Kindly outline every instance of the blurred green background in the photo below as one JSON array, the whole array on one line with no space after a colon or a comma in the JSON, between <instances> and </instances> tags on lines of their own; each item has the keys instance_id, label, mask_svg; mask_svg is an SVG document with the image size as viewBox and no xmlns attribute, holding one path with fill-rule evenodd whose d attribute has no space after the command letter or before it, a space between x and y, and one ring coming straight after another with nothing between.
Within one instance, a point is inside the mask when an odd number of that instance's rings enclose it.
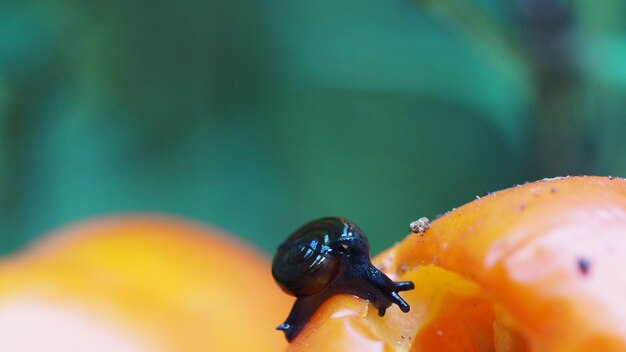
<instances>
[{"instance_id":1,"label":"blurred green background","mask_svg":"<svg viewBox=\"0 0 626 352\"><path fill-rule=\"evenodd\" d=\"M525 0L512 1L468 0L411 1L333 0L271 1L229 0L149 1L5 0L0 2L0 253L12 252L45 232L78 219L128 211L153 211L175 214L213 224L245 238L270 253L290 233L305 222L324 215L343 215L355 221L368 233L375 253L401 239L408 231L408 222L422 216L434 217L481 194L539 178L571 174L626 175L626 3L622 0L588 1Z\"/></svg>"}]
</instances>

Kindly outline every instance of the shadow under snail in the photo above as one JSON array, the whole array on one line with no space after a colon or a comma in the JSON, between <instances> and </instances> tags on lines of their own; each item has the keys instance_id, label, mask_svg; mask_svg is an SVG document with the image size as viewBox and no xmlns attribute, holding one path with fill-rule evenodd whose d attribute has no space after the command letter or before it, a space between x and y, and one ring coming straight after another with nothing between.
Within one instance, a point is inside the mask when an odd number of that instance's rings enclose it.
<instances>
[{"instance_id":1,"label":"shadow under snail","mask_svg":"<svg viewBox=\"0 0 626 352\"><path fill-rule=\"evenodd\" d=\"M301 227L279 246L272 264L272 273L275 280L284 292L297 298L286 321L276 328L283 331L288 341L293 340L306 324L321 304L330 297L337 294L351 294L369 301L378 309L379 316L384 316L387 308L395 303L405 314L411 307L399 296L398 292L414 289L414 283L409 281L395 282L371 264L369 243L364 233L352 221L339 217L329 217L316 220Z\"/></svg>"}]
</instances>

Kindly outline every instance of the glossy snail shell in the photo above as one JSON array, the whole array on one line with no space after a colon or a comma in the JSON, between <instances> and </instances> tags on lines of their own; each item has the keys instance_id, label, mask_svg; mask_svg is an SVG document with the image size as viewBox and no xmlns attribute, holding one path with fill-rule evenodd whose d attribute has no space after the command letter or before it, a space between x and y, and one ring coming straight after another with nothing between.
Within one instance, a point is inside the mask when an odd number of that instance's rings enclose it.
<instances>
[{"instance_id":1,"label":"glossy snail shell","mask_svg":"<svg viewBox=\"0 0 626 352\"><path fill-rule=\"evenodd\" d=\"M294 233L283 243L279 246L272 264L272 273L277 283L285 293L298 297L310 296L325 290L339 274L341 268L340 257L348 255L353 251L366 251L369 255L369 246L367 238L357 226L344 218L334 217L329 217L310 222L299 229Z\"/></svg>"}]
</instances>

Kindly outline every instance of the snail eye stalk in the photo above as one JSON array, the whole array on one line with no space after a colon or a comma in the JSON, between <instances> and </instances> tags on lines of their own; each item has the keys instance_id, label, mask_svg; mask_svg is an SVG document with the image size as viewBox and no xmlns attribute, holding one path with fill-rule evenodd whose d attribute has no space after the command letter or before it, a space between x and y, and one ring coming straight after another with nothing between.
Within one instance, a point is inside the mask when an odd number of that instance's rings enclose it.
<instances>
[{"instance_id":1,"label":"snail eye stalk","mask_svg":"<svg viewBox=\"0 0 626 352\"><path fill-rule=\"evenodd\" d=\"M355 224L344 218L330 217L317 220L307 224L290 236L279 248L273 260L272 273L276 282L286 293L298 297L286 321L276 328L283 331L288 341L293 340L303 328L321 304L330 297L337 294L351 294L369 301L378 309L379 316L384 316L386 309L395 303L403 313L410 310L409 304L401 298L398 292L415 289L413 282L408 281L394 282L371 263L369 245L366 236ZM316 253L322 256L304 256L303 246L314 248Z\"/></svg>"}]
</instances>

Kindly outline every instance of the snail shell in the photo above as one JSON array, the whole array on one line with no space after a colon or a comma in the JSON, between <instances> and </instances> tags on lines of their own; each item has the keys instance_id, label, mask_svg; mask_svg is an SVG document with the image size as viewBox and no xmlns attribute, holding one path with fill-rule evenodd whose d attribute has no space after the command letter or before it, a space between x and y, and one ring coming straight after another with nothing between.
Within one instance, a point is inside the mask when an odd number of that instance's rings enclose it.
<instances>
[{"instance_id":1,"label":"snail shell","mask_svg":"<svg viewBox=\"0 0 626 352\"><path fill-rule=\"evenodd\" d=\"M278 249L272 264L272 273L276 281L283 291L291 296L302 297L309 296L325 290L337 277L341 268L341 256L345 256L354 251L366 251L369 256L369 246L367 238L357 226L344 218L330 217L317 220L309 223L298 230L287 239Z\"/></svg>"}]
</instances>

